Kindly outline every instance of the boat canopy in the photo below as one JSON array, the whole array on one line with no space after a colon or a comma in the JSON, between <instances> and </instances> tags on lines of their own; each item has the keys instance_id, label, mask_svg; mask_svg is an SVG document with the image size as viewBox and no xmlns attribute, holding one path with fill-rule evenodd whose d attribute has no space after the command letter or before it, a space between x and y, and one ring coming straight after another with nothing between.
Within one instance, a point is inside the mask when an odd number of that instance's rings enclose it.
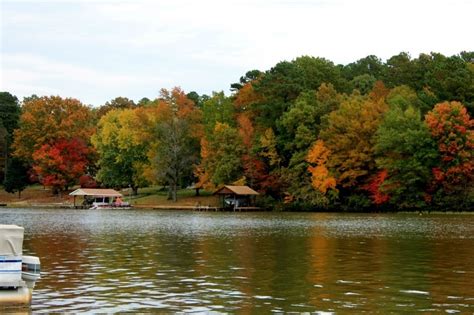
<instances>
[{"instance_id":1,"label":"boat canopy","mask_svg":"<svg viewBox=\"0 0 474 315\"><path fill-rule=\"evenodd\" d=\"M259 193L247 186L233 186L227 185L214 192L214 195L231 195L244 196L259 195Z\"/></svg>"},{"instance_id":2,"label":"boat canopy","mask_svg":"<svg viewBox=\"0 0 474 315\"><path fill-rule=\"evenodd\" d=\"M74 196L86 196L105 197L122 197L123 195L115 190L113 189L97 189L83 188L79 188L81 189L77 189L69 194L69 195Z\"/></svg>"},{"instance_id":3,"label":"boat canopy","mask_svg":"<svg viewBox=\"0 0 474 315\"><path fill-rule=\"evenodd\" d=\"M22 256L22 249L24 233L24 228L16 225L0 225L0 256Z\"/></svg>"}]
</instances>

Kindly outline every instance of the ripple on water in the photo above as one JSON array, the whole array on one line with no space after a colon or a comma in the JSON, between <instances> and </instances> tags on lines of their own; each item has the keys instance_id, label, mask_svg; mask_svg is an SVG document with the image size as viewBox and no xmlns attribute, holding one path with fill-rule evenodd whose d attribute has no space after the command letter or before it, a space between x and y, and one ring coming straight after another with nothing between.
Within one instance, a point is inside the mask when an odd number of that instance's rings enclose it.
<instances>
[{"instance_id":1,"label":"ripple on water","mask_svg":"<svg viewBox=\"0 0 474 315\"><path fill-rule=\"evenodd\" d=\"M350 311L356 313L367 311L368 306L394 312L433 309L442 312L463 311L470 314L474 309L471 287L467 275L474 274L474 216L433 216L345 214L251 213L246 214L143 211L137 209L132 211L20 210L0 209L0 214L4 223L16 223L25 226L24 251L39 255L42 261L43 277L35 288L32 310L36 312L98 312L102 313L127 312L208 312L217 311L249 313L308 312L326 314ZM418 288L433 288L431 293Z\"/></svg>"},{"instance_id":2,"label":"ripple on water","mask_svg":"<svg viewBox=\"0 0 474 315\"><path fill-rule=\"evenodd\" d=\"M264 300L270 300L274 298L271 296L267 296L255 295L254 297L255 299Z\"/></svg>"},{"instance_id":3,"label":"ripple on water","mask_svg":"<svg viewBox=\"0 0 474 315\"><path fill-rule=\"evenodd\" d=\"M430 295L430 293L426 291L414 290L400 290L400 292L409 294L422 295L426 295L426 296Z\"/></svg>"},{"instance_id":4,"label":"ripple on water","mask_svg":"<svg viewBox=\"0 0 474 315\"><path fill-rule=\"evenodd\" d=\"M362 282L357 281L345 280L337 280L336 283L341 284L359 284Z\"/></svg>"}]
</instances>

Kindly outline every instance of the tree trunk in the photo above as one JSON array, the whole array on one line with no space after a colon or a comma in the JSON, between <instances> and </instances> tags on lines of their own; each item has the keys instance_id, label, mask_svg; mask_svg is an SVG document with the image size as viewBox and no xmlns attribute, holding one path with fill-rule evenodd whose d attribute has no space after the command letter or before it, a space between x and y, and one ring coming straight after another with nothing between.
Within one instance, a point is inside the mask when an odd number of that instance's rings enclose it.
<instances>
[{"instance_id":1,"label":"tree trunk","mask_svg":"<svg viewBox=\"0 0 474 315\"><path fill-rule=\"evenodd\" d=\"M179 177L178 174L178 170L176 167L174 171L173 186L173 201L176 202L177 200L177 193Z\"/></svg>"},{"instance_id":2,"label":"tree trunk","mask_svg":"<svg viewBox=\"0 0 474 315\"><path fill-rule=\"evenodd\" d=\"M8 167L8 158L7 145L5 145L4 163L4 174L2 183L6 182L7 181Z\"/></svg>"},{"instance_id":3,"label":"tree trunk","mask_svg":"<svg viewBox=\"0 0 474 315\"><path fill-rule=\"evenodd\" d=\"M172 200L172 185L170 185L172 184L168 185L168 193L167 200Z\"/></svg>"},{"instance_id":4,"label":"tree trunk","mask_svg":"<svg viewBox=\"0 0 474 315\"><path fill-rule=\"evenodd\" d=\"M173 185L172 197L173 202L176 202L177 200L177 186L175 182Z\"/></svg>"},{"instance_id":5,"label":"tree trunk","mask_svg":"<svg viewBox=\"0 0 474 315\"><path fill-rule=\"evenodd\" d=\"M200 196L200 188L195 188L196 194L195 192L195 196Z\"/></svg>"}]
</instances>

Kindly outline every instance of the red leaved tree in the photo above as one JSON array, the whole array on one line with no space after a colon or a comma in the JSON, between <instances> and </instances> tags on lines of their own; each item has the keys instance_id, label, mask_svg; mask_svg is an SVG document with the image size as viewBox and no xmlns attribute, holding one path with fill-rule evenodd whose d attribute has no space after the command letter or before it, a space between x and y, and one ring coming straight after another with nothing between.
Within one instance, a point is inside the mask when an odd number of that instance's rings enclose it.
<instances>
[{"instance_id":1,"label":"red leaved tree","mask_svg":"<svg viewBox=\"0 0 474 315\"><path fill-rule=\"evenodd\" d=\"M33 153L33 169L36 173L41 183L45 186L49 186L53 188L53 192L57 193L77 183L80 177L85 173L88 162L88 157L90 150L82 140L74 138L68 140L64 139L56 141L52 144L45 144Z\"/></svg>"},{"instance_id":2,"label":"red leaved tree","mask_svg":"<svg viewBox=\"0 0 474 315\"><path fill-rule=\"evenodd\" d=\"M79 177L79 184L81 188L97 188L99 185L95 179L90 175L86 174L83 175Z\"/></svg>"},{"instance_id":3,"label":"red leaved tree","mask_svg":"<svg viewBox=\"0 0 474 315\"><path fill-rule=\"evenodd\" d=\"M389 201L390 200L390 196L382 191L381 188L382 184L384 183L388 176L388 172L385 168L384 170L379 171L376 175L372 177L368 184L363 187L366 190L370 193L370 197L372 201L375 205L381 205Z\"/></svg>"},{"instance_id":4,"label":"red leaved tree","mask_svg":"<svg viewBox=\"0 0 474 315\"><path fill-rule=\"evenodd\" d=\"M461 192L466 191L466 187L472 185L474 177L474 120L470 118L465 107L461 103L453 101L454 102L445 102L437 104L425 117L425 121L429 128L432 136L437 142L441 160L439 167L433 169L433 176L436 185L442 187L445 193L452 194L456 192Z\"/></svg>"}]
</instances>

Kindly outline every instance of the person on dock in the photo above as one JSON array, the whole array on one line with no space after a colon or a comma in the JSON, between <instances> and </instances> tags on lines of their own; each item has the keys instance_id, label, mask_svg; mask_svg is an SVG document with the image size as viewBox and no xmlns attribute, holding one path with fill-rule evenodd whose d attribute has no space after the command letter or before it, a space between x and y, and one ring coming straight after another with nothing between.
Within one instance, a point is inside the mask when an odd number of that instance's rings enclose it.
<instances>
[{"instance_id":1,"label":"person on dock","mask_svg":"<svg viewBox=\"0 0 474 315\"><path fill-rule=\"evenodd\" d=\"M120 196L116 198L114 202L114 205L119 207L121 206L123 202Z\"/></svg>"}]
</instances>

